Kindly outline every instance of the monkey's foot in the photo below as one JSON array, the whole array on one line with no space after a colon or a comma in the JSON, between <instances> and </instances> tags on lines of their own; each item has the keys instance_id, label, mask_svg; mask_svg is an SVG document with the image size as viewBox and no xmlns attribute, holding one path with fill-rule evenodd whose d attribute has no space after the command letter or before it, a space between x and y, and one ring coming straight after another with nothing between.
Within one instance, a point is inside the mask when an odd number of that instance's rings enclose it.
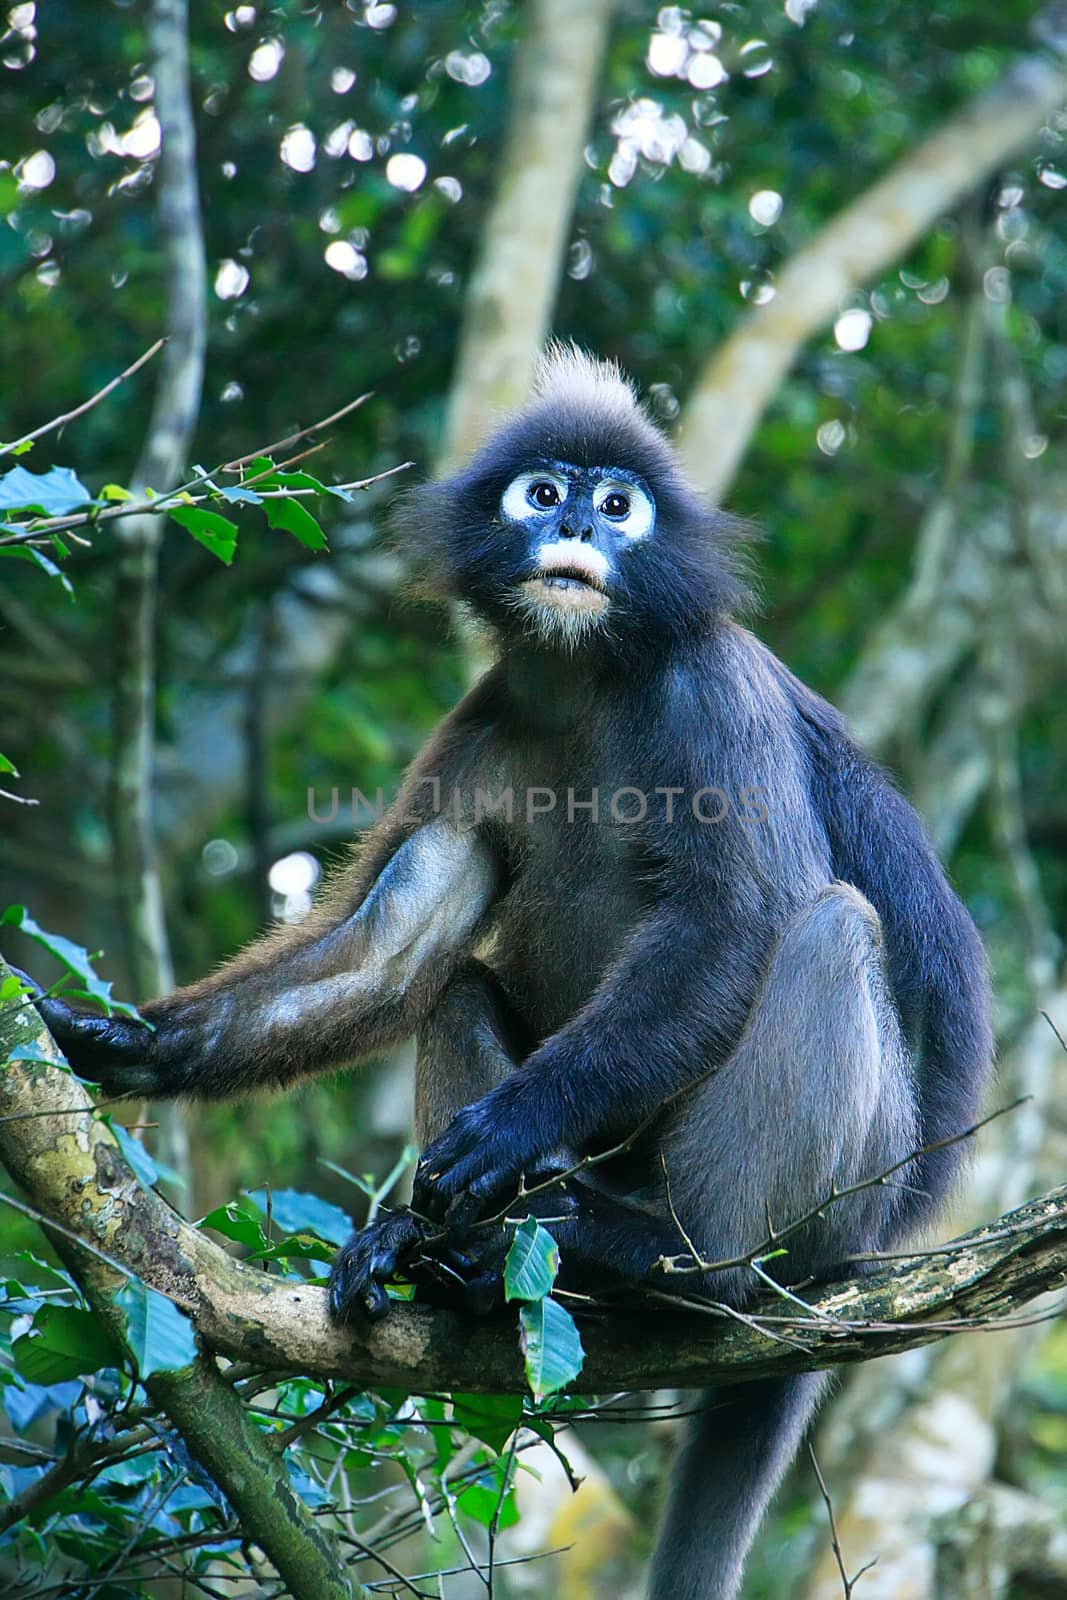
<instances>
[{"instance_id":1,"label":"monkey's foot","mask_svg":"<svg viewBox=\"0 0 1067 1600\"><path fill-rule=\"evenodd\" d=\"M329 1300L332 1317L344 1323L361 1317L374 1322L387 1315L391 1303L385 1284L400 1279L415 1286L420 1300L480 1315L487 1313L503 1303L503 1271L514 1228L499 1224L459 1234L444 1231L440 1225L403 1209L385 1215L368 1228L355 1233L334 1258L329 1283Z\"/></svg>"},{"instance_id":2,"label":"monkey's foot","mask_svg":"<svg viewBox=\"0 0 1067 1600\"><path fill-rule=\"evenodd\" d=\"M354 1233L333 1259L329 1283L330 1312L337 1321L347 1322L361 1315L371 1321L378 1321L388 1313L390 1302L385 1285L399 1276L411 1277L410 1269L431 1233L440 1233L439 1228L416 1217L405 1208L385 1214L370 1226Z\"/></svg>"}]
</instances>

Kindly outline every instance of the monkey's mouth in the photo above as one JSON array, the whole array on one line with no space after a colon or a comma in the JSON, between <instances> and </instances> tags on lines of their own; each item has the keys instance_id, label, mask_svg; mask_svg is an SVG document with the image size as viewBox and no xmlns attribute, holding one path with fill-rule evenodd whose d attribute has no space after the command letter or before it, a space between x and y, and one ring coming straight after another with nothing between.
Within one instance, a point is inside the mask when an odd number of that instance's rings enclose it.
<instances>
[{"instance_id":1,"label":"monkey's mouth","mask_svg":"<svg viewBox=\"0 0 1067 1600\"><path fill-rule=\"evenodd\" d=\"M533 603L553 609L597 613L606 609L609 602L603 582L595 573L584 567L554 567L542 569L536 576L520 583L520 591Z\"/></svg>"}]
</instances>

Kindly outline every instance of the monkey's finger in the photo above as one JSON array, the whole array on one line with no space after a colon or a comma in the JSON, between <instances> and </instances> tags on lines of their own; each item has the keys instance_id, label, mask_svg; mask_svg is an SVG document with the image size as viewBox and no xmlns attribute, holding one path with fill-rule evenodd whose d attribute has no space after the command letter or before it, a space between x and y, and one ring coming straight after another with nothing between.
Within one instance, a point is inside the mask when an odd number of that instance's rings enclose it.
<instances>
[{"instance_id":1,"label":"monkey's finger","mask_svg":"<svg viewBox=\"0 0 1067 1600\"><path fill-rule=\"evenodd\" d=\"M330 1312L336 1320L345 1323L350 1322L358 1311L370 1314L365 1299L371 1287L368 1281L362 1258L362 1251L355 1251L346 1245L335 1259L331 1270L328 1289ZM378 1296L373 1296L375 1304Z\"/></svg>"},{"instance_id":2,"label":"monkey's finger","mask_svg":"<svg viewBox=\"0 0 1067 1600\"><path fill-rule=\"evenodd\" d=\"M384 1283L389 1281L396 1275L398 1255L397 1249L390 1247L375 1251L371 1257L368 1270L370 1278Z\"/></svg>"},{"instance_id":3,"label":"monkey's finger","mask_svg":"<svg viewBox=\"0 0 1067 1600\"><path fill-rule=\"evenodd\" d=\"M456 1195L447 1208L444 1219L445 1225L450 1235L461 1236L479 1219L485 1207L485 1200L471 1189Z\"/></svg>"}]
</instances>

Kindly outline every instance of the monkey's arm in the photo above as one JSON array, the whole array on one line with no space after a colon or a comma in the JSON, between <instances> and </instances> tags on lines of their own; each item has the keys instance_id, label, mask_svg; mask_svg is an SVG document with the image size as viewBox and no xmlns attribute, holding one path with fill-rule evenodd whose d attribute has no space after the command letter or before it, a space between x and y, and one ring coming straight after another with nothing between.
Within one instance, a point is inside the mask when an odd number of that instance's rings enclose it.
<instances>
[{"instance_id":1,"label":"monkey's arm","mask_svg":"<svg viewBox=\"0 0 1067 1600\"><path fill-rule=\"evenodd\" d=\"M39 1000L40 1011L76 1070L117 1092L218 1097L258 1086L278 1085L374 1052L413 1034L469 946L497 891L496 863L483 839L440 811L441 802L465 779L464 762L479 759L487 731L477 690L445 722L417 761L394 807L372 833L360 860L339 873L308 917L298 925L275 929L206 979L142 1007L145 1024L73 1009L58 999Z\"/></svg>"},{"instance_id":2,"label":"monkey's arm","mask_svg":"<svg viewBox=\"0 0 1067 1600\"><path fill-rule=\"evenodd\" d=\"M436 818L395 843L386 834L355 884L347 876L304 924L269 934L211 977L142 1008L152 1026L73 1010L58 999L41 1000L40 1011L76 1070L103 1083L112 1092L220 1097L249 1088L284 1084L306 1074L362 1057L412 1034L469 942L493 898L494 867L486 846L471 832L458 832L446 818Z\"/></svg>"}]
</instances>

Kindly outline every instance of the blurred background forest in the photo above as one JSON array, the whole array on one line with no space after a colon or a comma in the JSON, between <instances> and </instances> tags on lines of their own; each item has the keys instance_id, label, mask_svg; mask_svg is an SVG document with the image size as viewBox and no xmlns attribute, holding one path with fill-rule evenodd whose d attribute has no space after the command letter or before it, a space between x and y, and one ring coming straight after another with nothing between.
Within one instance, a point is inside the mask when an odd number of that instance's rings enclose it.
<instances>
[{"instance_id":1,"label":"blurred background forest","mask_svg":"<svg viewBox=\"0 0 1067 1600\"><path fill-rule=\"evenodd\" d=\"M1034 1097L984 1134L960 1221L988 1217L1063 1179L1067 1061L1043 1010L1067 1033L1059 935L1067 918L1066 679L1067 81L1051 19L1020 0L947 0L925 9L891 0L756 0L697 11L606 0L190 5L186 83L181 6L51 0L0 13L0 434L11 441L81 404L165 333L167 350L19 462L34 473L69 466L95 496L109 483L159 490L296 433L371 391L363 405L313 437L328 441L308 467L327 484L368 479L408 461L420 477L471 449L493 415L524 397L537 351L550 332L622 363L704 487L761 529L758 632L801 678L845 707L861 738L914 796L987 942L995 968L1003 1066L998 1098ZM445 617L408 601L384 532L392 479L343 499L316 499L328 554L240 507L233 567L164 518L106 522L57 566L1 541L0 620L0 748L18 770L0 801L0 899L93 950L124 999L200 975L274 916L299 917L322 867L353 833L351 790L389 794L430 727L464 690L472 662ZM818 1448L851 1564L878 1558L856 1589L863 1600L1062 1595L1036 1532L1067 1513L1067 1336L1051 1323L959 1339L856 1370L823 1419ZM409 1138L410 1061L405 1057L277 1099L168 1115L152 1141L186 1185L181 1208L194 1217L267 1180L352 1206L352 1187L332 1169L386 1173ZM635 1594L671 1428L658 1422L581 1430L583 1516L545 1490L535 1543L576 1547L535 1579L516 1567L497 1592L587 1597ZM747 1596L825 1600L841 1593L809 1467L800 1465L752 1561ZM12 931L4 952L48 978L45 961ZM34 1243L35 1229L3 1215L5 1249Z\"/></svg>"}]
</instances>

